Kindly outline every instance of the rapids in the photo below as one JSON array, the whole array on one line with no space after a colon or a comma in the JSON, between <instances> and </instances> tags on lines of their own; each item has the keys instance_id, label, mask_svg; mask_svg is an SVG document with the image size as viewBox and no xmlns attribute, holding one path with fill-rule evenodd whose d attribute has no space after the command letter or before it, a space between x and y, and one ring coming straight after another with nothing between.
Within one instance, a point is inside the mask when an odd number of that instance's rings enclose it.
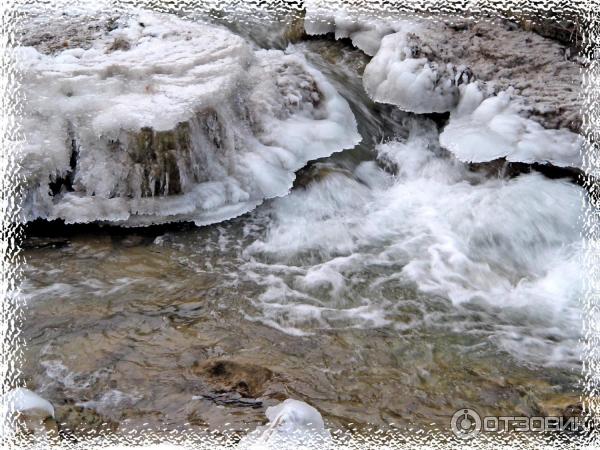
<instances>
[{"instance_id":1,"label":"rapids","mask_svg":"<svg viewBox=\"0 0 600 450\"><path fill-rule=\"evenodd\" d=\"M108 428L122 432L143 427L159 430L253 429L264 423L264 413L283 414L281 408L269 409L288 397L304 400L321 412L328 429L372 424L447 428L453 412L469 404L484 414L547 414L561 412L579 400L579 354L582 239L580 219L583 189L565 179L550 179L534 172L508 177L463 163L440 145L440 125L430 117L409 113L393 105L375 103L364 89L362 75L371 58L347 42L318 37L290 42L283 33L274 39L272 31L251 23L245 27L236 23L227 34L233 41L244 37L249 58L270 58L265 48L276 48L278 58L291 58L334 99L350 135L333 132L337 147L328 146L324 154L303 154L304 161L314 160L298 172L289 195L256 193L256 209L238 217L203 227L187 226L138 229L78 227L49 232L38 226L26 242L22 297L26 305L23 334L26 344L22 381L54 404L57 419L73 430ZM357 123L346 120L350 110ZM194 221L196 211L184 217Z\"/></svg>"}]
</instances>

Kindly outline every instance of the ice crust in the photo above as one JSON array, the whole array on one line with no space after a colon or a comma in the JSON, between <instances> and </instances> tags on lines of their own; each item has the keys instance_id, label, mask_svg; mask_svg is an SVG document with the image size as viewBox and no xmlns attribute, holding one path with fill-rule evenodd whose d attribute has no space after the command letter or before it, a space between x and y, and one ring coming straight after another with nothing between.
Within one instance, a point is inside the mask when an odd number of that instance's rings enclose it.
<instances>
[{"instance_id":1,"label":"ice crust","mask_svg":"<svg viewBox=\"0 0 600 450\"><path fill-rule=\"evenodd\" d=\"M293 183L295 172L311 160L354 146L360 139L352 111L326 79L291 48L286 51L254 51L243 39L221 27L187 21L168 15L142 11L118 18L114 26L95 36L88 48L67 48L48 55L31 46L14 49L23 77L25 142L20 160L24 176L23 222L35 219L64 219L66 223L104 221L127 225L137 225L186 220L206 225L242 214L268 198L285 195Z\"/></svg>"},{"instance_id":2,"label":"ice crust","mask_svg":"<svg viewBox=\"0 0 600 450\"><path fill-rule=\"evenodd\" d=\"M365 70L363 79L365 89L372 99L381 103L389 103L399 106L402 110L418 113L441 113L450 111L456 106L458 99L458 87L461 83L469 81L470 73L465 66L456 67L452 64L433 61L421 56L415 36L424 29L422 25L406 21L400 32L393 33L383 37L379 49Z\"/></svg>"}]
</instances>

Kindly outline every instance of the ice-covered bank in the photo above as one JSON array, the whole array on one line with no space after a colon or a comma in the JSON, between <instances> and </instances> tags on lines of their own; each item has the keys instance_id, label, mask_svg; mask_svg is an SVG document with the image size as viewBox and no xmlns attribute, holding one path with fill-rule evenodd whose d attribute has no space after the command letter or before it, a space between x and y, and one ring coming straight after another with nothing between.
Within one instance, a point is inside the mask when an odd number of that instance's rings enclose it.
<instances>
[{"instance_id":1,"label":"ice-covered bank","mask_svg":"<svg viewBox=\"0 0 600 450\"><path fill-rule=\"evenodd\" d=\"M67 222L109 221L127 226L186 220L204 224L225 220L248 211L267 198L284 195L292 185L296 171L309 161L355 145L360 139L350 107L321 74L310 67L300 55L278 51L255 51L241 38L223 28L148 12L100 20L96 27L87 26L84 18L74 17L31 23L31 35L22 40L29 45L16 48L26 99L23 106L25 142L21 159L25 182L24 190L23 219L63 219ZM45 34L35 42L39 29L59 35L65 21L80 22L81 32L58 46L49 46Z\"/></svg>"},{"instance_id":2,"label":"ice-covered bank","mask_svg":"<svg viewBox=\"0 0 600 450\"><path fill-rule=\"evenodd\" d=\"M492 22L457 19L453 22L436 19L401 18L397 19L379 19L341 11L331 11L317 2L306 1L307 10L305 26L307 33L315 35L334 32L336 38L349 38L354 45L373 57L365 69L363 79L365 90L373 100L398 106L402 110L421 114L434 113L452 113L447 132L441 136L443 146L464 162L484 162L502 158L515 162L549 164L564 167L580 168L583 139L577 134L580 124L579 83L582 60L571 57L567 49L553 41L523 30L508 22ZM485 100L497 95L501 98Z\"/></svg>"}]
</instances>

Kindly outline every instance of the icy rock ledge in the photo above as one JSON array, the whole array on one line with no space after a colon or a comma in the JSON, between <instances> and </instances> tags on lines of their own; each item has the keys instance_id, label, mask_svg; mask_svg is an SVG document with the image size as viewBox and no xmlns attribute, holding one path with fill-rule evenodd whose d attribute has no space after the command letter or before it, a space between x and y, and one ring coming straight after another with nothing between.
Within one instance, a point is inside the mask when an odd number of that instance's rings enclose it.
<instances>
[{"instance_id":1,"label":"icy rock ledge","mask_svg":"<svg viewBox=\"0 0 600 450\"><path fill-rule=\"evenodd\" d=\"M25 181L22 220L61 219L68 223L103 221L130 226L176 221L193 221L200 225L221 221L247 212L267 198L285 195L294 182L294 172L311 160L351 147L360 141L354 116L346 102L319 72L309 66L303 57L292 51L253 51L245 41L224 28L186 21L172 16L143 11L114 20L87 40L84 48L68 48L42 53L44 45L15 48L16 54L23 76L25 145L19 159ZM50 34L60 33L61 22L49 21L46 25ZM84 33L86 19L80 18Z\"/></svg>"},{"instance_id":2,"label":"icy rock ledge","mask_svg":"<svg viewBox=\"0 0 600 450\"><path fill-rule=\"evenodd\" d=\"M549 164L554 166L580 169L583 140L578 132L581 121L577 87L581 60L570 60L564 48L555 42L519 28L507 22L491 23L457 19L454 23L416 18L382 19L340 10L334 11L318 0L306 0L305 31L309 34L316 35L334 32L336 39L349 38L355 46L373 57L364 70L363 83L366 92L375 102L393 104L405 111L421 114L436 113L451 113L450 122L440 137L442 145L463 162L487 162L502 158L511 162Z\"/></svg>"},{"instance_id":3,"label":"icy rock ledge","mask_svg":"<svg viewBox=\"0 0 600 450\"><path fill-rule=\"evenodd\" d=\"M540 124L521 115L518 100L512 99L509 92L504 91L495 96L485 98L476 84L472 83L464 87L459 105L451 114L450 119L440 135L440 144L451 152L459 161L478 163L492 161L502 158L510 162L550 164L557 167L568 168L582 168L581 149L585 142L580 135L564 129L556 130L543 128Z\"/></svg>"}]
</instances>

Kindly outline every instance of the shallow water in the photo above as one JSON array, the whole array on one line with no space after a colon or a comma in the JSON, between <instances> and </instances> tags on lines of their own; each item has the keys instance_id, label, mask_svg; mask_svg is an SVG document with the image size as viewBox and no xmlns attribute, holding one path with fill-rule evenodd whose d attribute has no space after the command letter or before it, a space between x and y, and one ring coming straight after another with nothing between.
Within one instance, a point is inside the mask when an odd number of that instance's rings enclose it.
<instances>
[{"instance_id":1,"label":"shallow water","mask_svg":"<svg viewBox=\"0 0 600 450\"><path fill-rule=\"evenodd\" d=\"M357 118L363 142L354 149L335 154L300 172L294 189L288 197L267 201L253 212L227 222L201 228L109 232L100 228L58 237L57 245L24 250L27 262L22 291L27 306L24 337L27 344L23 374L29 385L55 405L62 417L78 405L77 414L68 417L69 427L76 428L85 408L125 430L146 426L156 429L246 429L264 422L265 408L291 396L317 407L331 428L355 424L439 426L445 430L454 411L470 405L484 414L533 415L559 413L580 399L579 324L580 189L573 184L532 174L506 179L475 172L453 160L437 146L437 128L432 121L373 104L363 92L360 77L365 59L344 44L317 39L296 45L349 102Z\"/></svg>"}]
</instances>

